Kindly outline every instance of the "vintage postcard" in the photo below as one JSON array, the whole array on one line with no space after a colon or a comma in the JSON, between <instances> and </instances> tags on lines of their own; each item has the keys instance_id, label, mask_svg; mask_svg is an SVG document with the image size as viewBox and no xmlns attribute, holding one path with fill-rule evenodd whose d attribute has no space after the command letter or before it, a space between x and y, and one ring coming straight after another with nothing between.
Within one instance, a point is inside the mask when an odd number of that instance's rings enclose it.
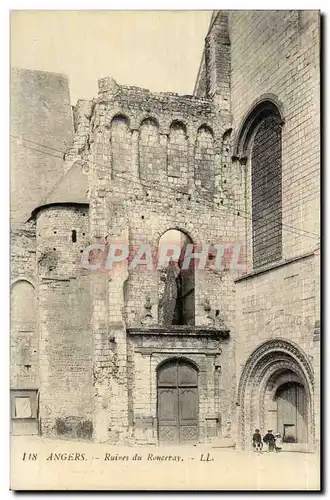
<instances>
[{"instance_id":1,"label":"vintage postcard","mask_svg":"<svg viewBox=\"0 0 330 500\"><path fill-rule=\"evenodd\" d=\"M11 422L11 490L320 490L320 11L313 10L143 11L58 11L11 11L11 329L10 380Z\"/></svg>"}]
</instances>

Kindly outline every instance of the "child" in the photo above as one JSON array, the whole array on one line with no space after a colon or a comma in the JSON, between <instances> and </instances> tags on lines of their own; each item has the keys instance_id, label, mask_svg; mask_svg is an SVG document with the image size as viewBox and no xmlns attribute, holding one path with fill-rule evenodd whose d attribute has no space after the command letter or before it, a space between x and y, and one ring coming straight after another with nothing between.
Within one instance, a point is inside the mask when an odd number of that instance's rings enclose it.
<instances>
[{"instance_id":1,"label":"child","mask_svg":"<svg viewBox=\"0 0 330 500\"><path fill-rule=\"evenodd\" d=\"M282 447L281 446L282 443L281 434L277 432L276 434L275 432L275 450L277 453L281 451Z\"/></svg>"},{"instance_id":2,"label":"child","mask_svg":"<svg viewBox=\"0 0 330 500\"><path fill-rule=\"evenodd\" d=\"M254 450L258 453L261 453L262 451L262 440L261 435L259 429L256 429L254 435L253 433L252 442Z\"/></svg>"},{"instance_id":3,"label":"child","mask_svg":"<svg viewBox=\"0 0 330 500\"><path fill-rule=\"evenodd\" d=\"M263 440L265 444L268 444L268 451L271 452L275 451L275 437L272 430L268 430L266 435L264 436Z\"/></svg>"}]
</instances>

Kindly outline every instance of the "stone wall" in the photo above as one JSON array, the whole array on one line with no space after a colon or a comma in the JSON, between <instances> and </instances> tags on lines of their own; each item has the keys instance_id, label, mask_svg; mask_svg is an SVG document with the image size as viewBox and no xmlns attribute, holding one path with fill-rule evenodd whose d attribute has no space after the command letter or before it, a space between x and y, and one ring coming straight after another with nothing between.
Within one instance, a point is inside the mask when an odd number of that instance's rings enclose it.
<instances>
[{"instance_id":1,"label":"stone wall","mask_svg":"<svg viewBox=\"0 0 330 500\"><path fill-rule=\"evenodd\" d=\"M19 191L26 200L25 207L35 209L41 192L52 186L77 158L88 178L88 205L62 203L41 207L34 213L38 224L15 229L12 237L13 295L12 308L12 388L40 387L41 428L44 434L117 443L155 443L157 439L157 366L163 361L179 353L197 364L200 370L200 440L207 441L217 425L217 437L237 436L236 391L246 363L254 349L267 340L281 337L299 345L314 367L314 417L316 440L319 420L319 256L318 244L319 218L319 76L318 13L311 11L227 11L213 16L194 96L183 96L120 85L110 78L99 80L99 95L92 101L79 101L73 111L75 134L71 143L71 114L67 110L67 81L42 74L30 77L45 89L45 105L40 109L37 92L34 120L52 136L61 128L55 147L61 150L69 143L60 166L45 162L46 155L26 157L39 169L39 156L46 166L39 177L31 168L24 190ZM221 342L222 355L207 356L208 343L173 336L162 344L161 337L129 334L132 329L156 327L160 320L158 316L161 282L157 259L157 249L162 235L171 229L178 229L194 243L196 252L202 252L202 244L244 243L244 269L212 269L215 259L212 251L206 254L206 269L195 266L195 291L194 304L196 328L215 323L218 316L230 331L230 338ZM248 157L245 164L233 158L244 120L264 96L273 100L282 119L282 261L271 269L252 273L252 167ZM111 244L130 245L130 260L92 272L81 267L82 252L89 243L100 243L108 251ZM151 245L154 265L129 266L142 245ZM61 103L47 123L48 92L56 100L61 93ZM12 158L21 177L23 151L17 149ZM31 139L43 143L44 137L36 126L37 133ZM29 310L16 306L29 296ZM17 107L14 123L19 127L19 111ZM95 252L91 258L98 262L99 253ZM14 201L23 206L20 194ZM32 187L32 174L38 181ZM39 358L40 382L37 366Z\"/></svg>"},{"instance_id":2,"label":"stone wall","mask_svg":"<svg viewBox=\"0 0 330 500\"><path fill-rule=\"evenodd\" d=\"M64 173L63 157L65 151L72 141L73 131L72 114L69 96L69 85L67 76L58 74L17 68L13 68L11 72L11 222L25 222L30 216L33 210L49 192Z\"/></svg>"},{"instance_id":3,"label":"stone wall","mask_svg":"<svg viewBox=\"0 0 330 500\"><path fill-rule=\"evenodd\" d=\"M237 374L236 379L238 383L249 357L256 348L270 339L283 339L294 343L309 359L313 369L314 390L312 396L312 402L314 414L312 418L313 434L309 439L319 441L319 414L320 410L319 401L320 394L319 377L319 334L315 334L318 318L317 305L319 292L315 278L319 273L317 252L310 254L267 272L236 280L236 310L237 332L235 344L235 353Z\"/></svg>"},{"instance_id":4,"label":"stone wall","mask_svg":"<svg viewBox=\"0 0 330 500\"><path fill-rule=\"evenodd\" d=\"M100 91L90 121L90 128L86 133L85 148L81 155L89 170L90 200L90 240L107 246L113 243L130 244L132 261L141 244L148 244L156 251L162 234L171 229L178 229L188 236L201 252L201 242L213 244L234 242L235 228L234 215L230 217L219 200L226 197L219 185L215 189L215 174L222 175L221 151L223 135L228 128L227 116L214 109L210 100L191 96L179 96L175 94L154 94L144 89L120 86L111 79L104 79L99 82ZM126 327L139 326L145 310L144 306L148 297L151 301L153 325L158 323L159 273L156 262L152 268L140 265L133 269L122 263L117 264L109 271L94 276L92 325L95 351L94 368L97 381L96 403L96 440L130 441L131 437L125 422L135 417L131 404L134 393L131 384L135 376L134 368L126 359L135 359L127 340ZM197 325L205 325L204 296L209 299L213 311L218 310L230 329L234 329L233 281L229 270L221 273L211 269L206 271L197 269L195 281L195 321ZM226 391L230 393L234 368L227 369ZM229 342L228 353L232 349Z\"/></svg>"},{"instance_id":5,"label":"stone wall","mask_svg":"<svg viewBox=\"0 0 330 500\"><path fill-rule=\"evenodd\" d=\"M230 11L229 16L229 32L231 47L231 100L234 132L237 133L245 117L257 102L267 95L276 95L284 121L282 129L282 186L283 258L289 258L315 248L316 242L301 231L294 232L286 230L286 226L292 226L308 232L319 234L319 218L320 110L319 12L315 11L292 11ZM251 214L249 203L245 210Z\"/></svg>"},{"instance_id":6,"label":"stone wall","mask_svg":"<svg viewBox=\"0 0 330 500\"><path fill-rule=\"evenodd\" d=\"M36 242L35 227L32 222L21 229L17 228L11 232L11 313L10 317L11 329L11 355L10 359L11 373L11 389L17 389L33 388L36 389L39 387L39 354L38 331L38 311L35 262L36 256Z\"/></svg>"},{"instance_id":7,"label":"stone wall","mask_svg":"<svg viewBox=\"0 0 330 500\"><path fill-rule=\"evenodd\" d=\"M256 104L263 98L273 98L283 119L282 131L282 258L290 263L263 274L257 274L236 283L237 336L236 343L237 381L239 381L242 369L253 350L263 342L276 337L286 338L294 342L311 357L314 370L318 370L318 345L313 336L315 323L319 319L317 282L320 270L317 261L319 225L319 167L320 155L319 132L319 12L278 11L229 12L229 29L231 45L231 96L234 136L237 141L243 122ZM246 170L244 183L246 200L244 209L247 217L245 228L248 262L248 270L252 270L251 220L247 215L252 213L252 187L251 164L249 160L241 168ZM317 384L314 390L314 399L320 397ZM315 419L320 408L315 404ZM298 258L305 254L305 258Z\"/></svg>"},{"instance_id":8,"label":"stone wall","mask_svg":"<svg viewBox=\"0 0 330 500\"><path fill-rule=\"evenodd\" d=\"M53 435L74 438L91 439L93 431L93 390L92 367L91 302L90 276L84 272L81 266L81 254L88 241L89 228L87 207L55 206L41 209L37 215L37 257L39 281L38 293L39 299L40 384L40 400L41 432L46 435ZM76 236L72 237L75 230Z\"/></svg>"}]
</instances>

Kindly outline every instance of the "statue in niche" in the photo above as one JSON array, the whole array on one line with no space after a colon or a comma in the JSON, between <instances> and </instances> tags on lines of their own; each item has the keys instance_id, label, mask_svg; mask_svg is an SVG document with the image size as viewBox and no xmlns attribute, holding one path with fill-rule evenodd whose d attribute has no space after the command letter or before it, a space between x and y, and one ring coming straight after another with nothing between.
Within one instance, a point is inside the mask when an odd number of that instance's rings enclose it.
<instances>
[{"instance_id":1,"label":"statue in niche","mask_svg":"<svg viewBox=\"0 0 330 500\"><path fill-rule=\"evenodd\" d=\"M146 301L144 307L145 311L146 311L144 315L142 316L141 320L141 324L144 325L149 325L155 322L154 321L154 320L151 312L152 308L151 300L149 296L147 296Z\"/></svg>"},{"instance_id":2,"label":"statue in niche","mask_svg":"<svg viewBox=\"0 0 330 500\"><path fill-rule=\"evenodd\" d=\"M167 326L175 324L179 324L175 320L178 313L178 303L180 270L176 262L170 261L168 267L160 271L160 287L159 314L159 323Z\"/></svg>"},{"instance_id":3,"label":"statue in niche","mask_svg":"<svg viewBox=\"0 0 330 500\"><path fill-rule=\"evenodd\" d=\"M206 297L205 296L204 303L204 310L206 314L205 315L205 322L206 326L215 327L213 328L220 329L227 329L227 327L224 321L224 319L222 315L220 315L220 311L219 309L215 310L212 309L208 298Z\"/></svg>"}]
</instances>

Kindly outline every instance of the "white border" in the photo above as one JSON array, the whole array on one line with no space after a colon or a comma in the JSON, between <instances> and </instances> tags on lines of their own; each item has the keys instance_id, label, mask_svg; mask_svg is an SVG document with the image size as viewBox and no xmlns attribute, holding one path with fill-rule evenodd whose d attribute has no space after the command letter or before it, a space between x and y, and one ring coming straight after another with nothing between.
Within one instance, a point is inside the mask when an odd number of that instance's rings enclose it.
<instances>
[{"instance_id":1,"label":"white border","mask_svg":"<svg viewBox=\"0 0 330 500\"><path fill-rule=\"evenodd\" d=\"M2 392L1 396L0 428L3 433L0 449L1 456L0 479L0 485L1 499L10 497L14 494L8 491L9 485L9 394L8 390L9 366L9 219L9 83L9 10L98 10L141 10L145 9L154 10L216 10L223 8L249 10L264 9L266 5L268 10L275 9L320 9L325 16L330 12L330 1L309 2L304 0L288 2L284 0L268 0L265 6L265 1L254 1L250 2L234 0L224 3L218 1L198 2L192 0L188 2L177 0L158 1L156 6L152 1L123 0L119 1L99 0L92 2L84 0L77 1L67 0L48 1L45 9L45 1L37 0L29 2L13 1L2 1L0 8L0 48L1 64L3 72L1 79L2 92L1 135L2 144L1 181L0 212L2 233L1 244L1 256L2 270L0 283L1 299L1 342L0 346L2 382L1 387ZM322 138L324 143L323 168L324 194L325 204L323 214L325 221L325 227L329 216L327 199L330 192L330 176L326 173L329 167L326 161L326 147L330 140L328 127ZM328 35L325 29L327 18L324 22L324 67L323 87L329 84L329 64ZM329 377L329 370L327 370L327 360L323 358L325 375L324 385L328 387ZM330 249L329 232L325 231L325 248ZM324 100L322 112L326 114L323 119L325 124L329 115ZM329 476L328 461L324 461L328 468L324 472L324 478ZM36 498L50 498L49 494L38 494ZM328 303L329 297L325 295L326 306L324 310L329 310ZM327 399L324 390L325 410L328 410ZM329 430L324 447L328 450ZM69 493L65 497L71 497L74 495ZM328 333L323 331L324 336ZM116 497L116 493L111 496Z\"/></svg>"}]
</instances>

